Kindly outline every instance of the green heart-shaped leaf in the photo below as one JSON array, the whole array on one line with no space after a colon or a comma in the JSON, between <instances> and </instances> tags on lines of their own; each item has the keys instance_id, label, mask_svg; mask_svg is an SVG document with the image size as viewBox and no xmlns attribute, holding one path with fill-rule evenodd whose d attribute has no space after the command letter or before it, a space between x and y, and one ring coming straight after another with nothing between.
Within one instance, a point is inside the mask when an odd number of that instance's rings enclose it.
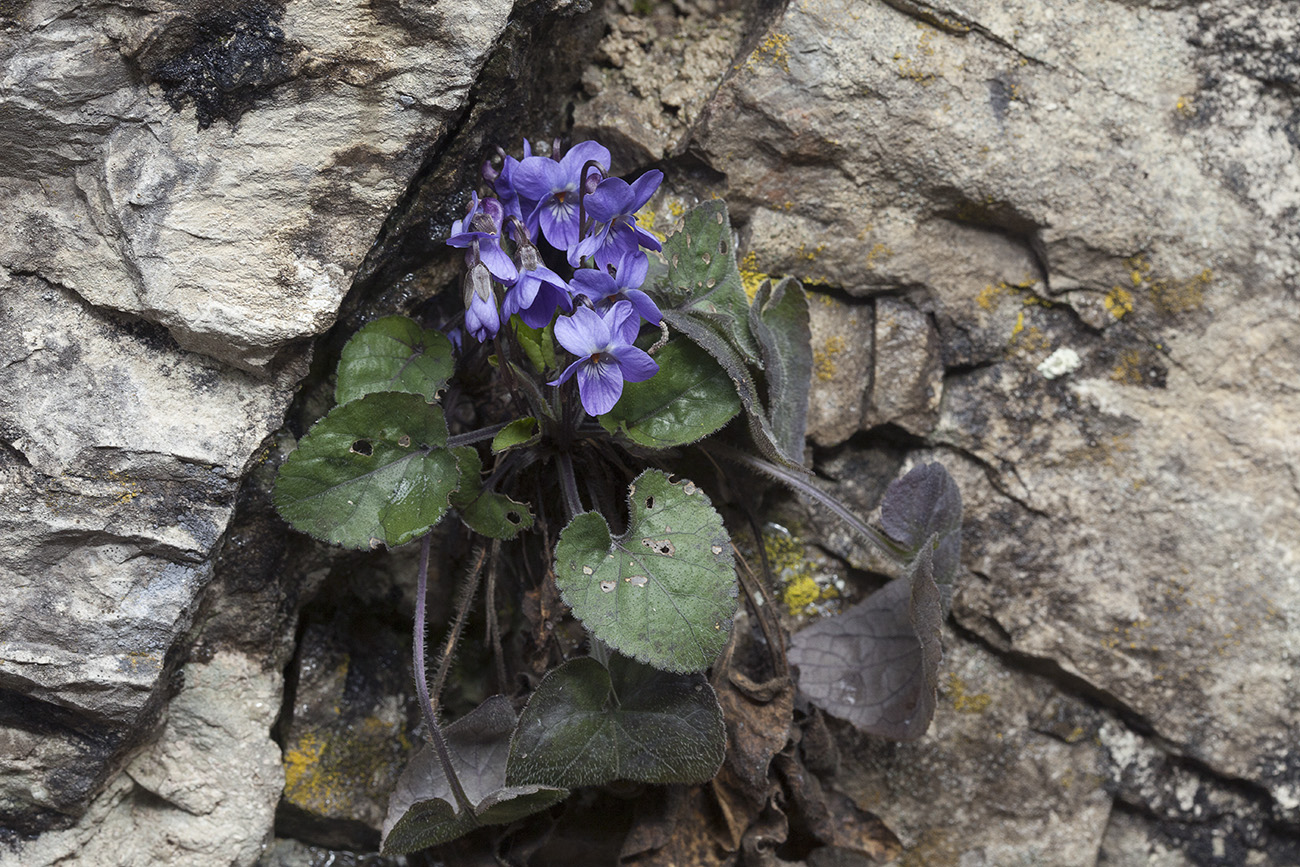
<instances>
[{"instance_id":1,"label":"green heart-shaped leaf","mask_svg":"<svg viewBox=\"0 0 1300 867\"><path fill-rule=\"evenodd\" d=\"M642 382L625 384L622 397L612 410L598 419L610 433L619 430L635 443L652 448L666 448L695 442L719 430L741 411L741 402L731 381L725 372L704 350L687 340L672 340L660 349L656 357L660 367L656 375Z\"/></svg>"},{"instance_id":2,"label":"green heart-shaped leaf","mask_svg":"<svg viewBox=\"0 0 1300 867\"><path fill-rule=\"evenodd\" d=\"M369 323L352 336L342 351L338 368L335 395L336 403L343 404L370 393L381 392L402 392L422 395L431 402L453 372L452 346L446 336L434 330L423 330L415 321L403 316L390 316Z\"/></svg>"},{"instance_id":3,"label":"green heart-shaped leaf","mask_svg":"<svg viewBox=\"0 0 1300 867\"><path fill-rule=\"evenodd\" d=\"M628 532L613 538L602 515L591 511L577 516L561 534L556 550L556 580L565 601L593 635L616 650L663 670L678 672L701 671L711 664L727 642L737 604L737 586L730 543L721 519L702 491L691 482L674 483L661 471L647 469L629 488L630 518Z\"/></svg>"},{"instance_id":4,"label":"green heart-shaped leaf","mask_svg":"<svg viewBox=\"0 0 1300 867\"><path fill-rule=\"evenodd\" d=\"M649 783L702 783L714 777L726 754L726 736L722 710L711 686L701 674L683 675L664 672L615 654L607 668L592 657L575 659L546 675L521 716L512 744L507 773L508 783L571 787L601 784L620 779Z\"/></svg>"},{"instance_id":5,"label":"green heart-shaped leaf","mask_svg":"<svg viewBox=\"0 0 1300 867\"><path fill-rule=\"evenodd\" d=\"M806 422L813 361L811 345L810 316L807 297L798 281L788 276L776 284L766 281L760 286L750 310L750 326L762 349L770 426L783 454L795 463L802 463L804 456Z\"/></svg>"},{"instance_id":6,"label":"green heart-shaped leaf","mask_svg":"<svg viewBox=\"0 0 1300 867\"><path fill-rule=\"evenodd\" d=\"M404 854L452 840L480 825L505 824L549 807L567 795L565 789L536 785L506 785L506 766L516 717L508 699L496 695L443 731L454 771L473 809L472 814L459 811L452 791L433 748L428 745L413 757L401 774L393 792L383 830L382 852L386 855Z\"/></svg>"},{"instance_id":7,"label":"green heart-shaped leaf","mask_svg":"<svg viewBox=\"0 0 1300 867\"><path fill-rule=\"evenodd\" d=\"M695 316L708 323L724 335L749 364L762 365L759 350L749 329L749 300L745 293L736 261L731 227L725 203L720 200L710 200L697 205L685 215L681 229L664 240L662 254L667 266L666 273L656 287L656 295L664 301L664 305Z\"/></svg>"},{"instance_id":8,"label":"green heart-shaped leaf","mask_svg":"<svg viewBox=\"0 0 1300 867\"><path fill-rule=\"evenodd\" d=\"M517 502L503 494L486 490L482 487L480 479L482 464L476 449L470 446L456 448L452 450L458 459L461 477L460 487L451 497L451 504L457 508L465 525L482 535L497 539L510 539L515 537L519 532L532 526L534 519L527 504Z\"/></svg>"},{"instance_id":9,"label":"green heart-shaped leaf","mask_svg":"<svg viewBox=\"0 0 1300 867\"><path fill-rule=\"evenodd\" d=\"M415 394L387 392L371 394L335 408L312 428L281 468L274 487L273 500L281 515L295 528L319 539L359 550L381 543L393 547L422 535L438 523L449 507L449 496L457 487L460 476L455 456L445 448L448 433L442 411Z\"/></svg>"}]
</instances>

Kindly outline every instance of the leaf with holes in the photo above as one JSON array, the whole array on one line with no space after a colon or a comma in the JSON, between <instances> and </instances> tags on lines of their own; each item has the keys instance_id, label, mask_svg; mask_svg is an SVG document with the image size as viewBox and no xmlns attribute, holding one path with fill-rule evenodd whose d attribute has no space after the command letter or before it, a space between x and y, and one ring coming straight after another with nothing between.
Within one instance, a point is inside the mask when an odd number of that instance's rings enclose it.
<instances>
[{"instance_id":1,"label":"leaf with holes","mask_svg":"<svg viewBox=\"0 0 1300 867\"><path fill-rule=\"evenodd\" d=\"M702 674L671 674L615 654L606 666L592 657L572 660L549 673L536 690L522 714L512 742L506 780L513 785L543 785L569 788L625 780L657 784L706 782L716 774L726 753L726 735L722 711L715 693Z\"/></svg>"},{"instance_id":2,"label":"leaf with holes","mask_svg":"<svg viewBox=\"0 0 1300 867\"><path fill-rule=\"evenodd\" d=\"M933 554L935 579L940 588L946 612L960 565L962 506L960 491L952 477L940 463L918 465L901 478L892 482L886 491L881 505L881 525L889 537L898 542L909 558L915 556L925 542L935 545Z\"/></svg>"},{"instance_id":3,"label":"leaf with holes","mask_svg":"<svg viewBox=\"0 0 1300 867\"><path fill-rule=\"evenodd\" d=\"M384 823L381 850L384 855L404 854L451 840L481 825L505 824L552 806L568 794L565 789L539 785L506 785L506 772L511 738L517 719L509 700L496 695L443 731L450 754L451 764L473 809L473 815L460 811L433 747L427 745L411 759L397 781Z\"/></svg>"},{"instance_id":4,"label":"leaf with holes","mask_svg":"<svg viewBox=\"0 0 1300 867\"><path fill-rule=\"evenodd\" d=\"M762 351L767 389L767 403L770 426L783 454L795 463L802 463L804 458L806 424L813 360L811 345L810 316L807 297L798 281L788 277L776 284L766 281L760 286L750 310L750 325Z\"/></svg>"},{"instance_id":5,"label":"leaf with holes","mask_svg":"<svg viewBox=\"0 0 1300 867\"><path fill-rule=\"evenodd\" d=\"M689 341L674 339L663 346L656 356L660 372L646 381L626 383L621 398L612 410L598 419L608 432L620 431L635 443L652 448L665 448L692 443L716 432L740 412L741 404L734 387L723 369L703 350Z\"/></svg>"},{"instance_id":6,"label":"leaf with holes","mask_svg":"<svg viewBox=\"0 0 1300 867\"><path fill-rule=\"evenodd\" d=\"M460 513L462 519L469 528L487 537L504 540L513 538L521 531L532 527L534 519L527 504L517 502L503 494L483 489L481 482L482 461L474 447L466 446L452 449L459 463L461 478L460 488L451 496L451 503Z\"/></svg>"},{"instance_id":7,"label":"leaf with holes","mask_svg":"<svg viewBox=\"0 0 1300 867\"><path fill-rule=\"evenodd\" d=\"M906 577L894 580L845 613L816 622L792 636L788 660L799 669L799 688L813 703L865 732L899 740L914 740L925 734L935 710L938 670L942 655L940 634L942 619L939 591L934 579L933 546L923 544Z\"/></svg>"},{"instance_id":8,"label":"leaf with holes","mask_svg":"<svg viewBox=\"0 0 1300 867\"><path fill-rule=\"evenodd\" d=\"M390 316L371 322L358 331L344 347L338 366L335 399L337 404L343 404L370 393L381 392L402 392L422 395L431 402L453 372L452 345L441 332L421 329L417 323L405 316Z\"/></svg>"},{"instance_id":9,"label":"leaf with holes","mask_svg":"<svg viewBox=\"0 0 1300 867\"><path fill-rule=\"evenodd\" d=\"M449 495L457 488L460 476L455 456L445 448L448 434L442 410L417 394L373 393L335 408L309 431L281 468L272 495L278 511L294 528L322 540L356 549L400 545L425 533L440 521L449 506Z\"/></svg>"},{"instance_id":10,"label":"leaf with holes","mask_svg":"<svg viewBox=\"0 0 1300 867\"><path fill-rule=\"evenodd\" d=\"M710 200L697 205L685 215L681 229L663 241L662 256L667 265L666 272L654 288L663 308L672 308L714 328L728 340L749 364L762 366L759 349L749 328L749 300L745 293L736 262L731 227L726 206L721 200Z\"/></svg>"},{"instance_id":11,"label":"leaf with holes","mask_svg":"<svg viewBox=\"0 0 1300 867\"><path fill-rule=\"evenodd\" d=\"M629 487L630 520L627 532L613 538L604 517L594 511L580 514L563 530L556 548L556 580L565 602L595 636L617 651L669 672L701 671L711 664L726 644L736 607L738 591L730 543L721 519L702 491L691 482L674 483L661 471L647 469Z\"/></svg>"}]
</instances>

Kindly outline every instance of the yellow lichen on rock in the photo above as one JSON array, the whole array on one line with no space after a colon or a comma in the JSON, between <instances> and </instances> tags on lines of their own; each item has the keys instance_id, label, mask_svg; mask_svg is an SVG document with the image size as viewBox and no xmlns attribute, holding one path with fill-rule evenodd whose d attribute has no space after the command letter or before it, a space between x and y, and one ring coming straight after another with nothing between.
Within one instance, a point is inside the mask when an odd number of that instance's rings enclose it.
<instances>
[{"instance_id":1,"label":"yellow lichen on rock","mask_svg":"<svg viewBox=\"0 0 1300 867\"><path fill-rule=\"evenodd\" d=\"M738 264L738 268L744 290L748 298L752 302L756 296L757 292L763 281L769 279L770 275L758 270L757 252L751 250L744 255Z\"/></svg>"},{"instance_id":2,"label":"yellow lichen on rock","mask_svg":"<svg viewBox=\"0 0 1300 867\"><path fill-rule=\"evenodd\" d=\"M1133 294L1120 285L1115 285L1105 298L1103 302L1105 308L1115 319L1120 319L1133 311Z\"/></svg>"},{"instance_id":3,"label":"yellow lichen on rock","mask_svg":"<svg viewBox=\"0 0 1300 867\"><path fill-rule=\"evenodd\" d=\"M964 680L954 673L950 673L947 678L946 693L952 702L954 708L958 713L975 714L986 712L992 703L992 697L985 693L970 693Z\"/></svg>"},{"instance_id":4,"label":"yellow lichen on rock","mask_svg":"<svg viewBox=\"0 0 1300 867\"><path fill-rule=\"evenodd\" d=\"M823 347L813 349L813 373L819 381L827 382L833 379L836 371L835 356L844 351L846 345L843 337L836 335L827 339Z\"/></svg>"}]
</instances>

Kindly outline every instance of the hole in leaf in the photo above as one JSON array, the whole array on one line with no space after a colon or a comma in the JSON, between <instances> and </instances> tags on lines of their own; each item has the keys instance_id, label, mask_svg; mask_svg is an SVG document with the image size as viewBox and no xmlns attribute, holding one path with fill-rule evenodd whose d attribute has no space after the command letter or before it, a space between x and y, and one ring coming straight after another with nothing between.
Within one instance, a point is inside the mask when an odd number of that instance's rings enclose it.
<instances>
[{"instance_id":1,"label":"hole in leaf","mask_svg":"<svg viewBox=\"0 0 1300 867\"><path fill-rule=\"evenodd\" d=\"M410 446L411 440L410 436L403 434L398 441L399 446L405 448Z\"/></svg>"},{"instance_id":2,"label":"hole in leaf","mask_svg":"<svg viewBox=\"0 0 1300 867\"><path fill-rule=\"evenodd\" d=\"M507 519L507 520L516 525L520 524L522 519L518 512L510 511L505 514Z\"/></svg>"},{"instance_id":3,"label":"hole in leaf","mask_svg":"<svg viewBox=\"0 0 1300 867\"><path fill-rule=\"evenodd\" d=\"M373 453L372 445L369 440L360 439L353 442L350 448L352 453L364 456L371 456Z\"/></svg>"},{"instance_id":4,"label":"hole in leaf","mask_svg":"<svg viewBox=\"0 0 1300 867\"><path fill-rule=\"evenodd\" d=\"M719 253L724 256L726 256L728 249L728 243L726 239L722 239L719 243Z\"/></svg>"},{"instance_id":5,"label":"hole in leaf","mask_svg":"<svg viewBox=\"0 0 1300 867\"><path fill-rule=\"evenodd\" d=\"M655 539L644 538L642 541L645 546L655 553L665 556L671 556L675 555L675 547L672 541L668 539L655 540Z\"/></svg>"},{"instance_id":6,"label":"hole in leaf","mask_svg":"<svg viewBox=\"0 0 1300 867\"><path fill-rule=\"evenodd\" d=\"M654 497L650 496L645 499L644 503L646 509L653 509L654 505Z\"/></svg>"}]
</instances>

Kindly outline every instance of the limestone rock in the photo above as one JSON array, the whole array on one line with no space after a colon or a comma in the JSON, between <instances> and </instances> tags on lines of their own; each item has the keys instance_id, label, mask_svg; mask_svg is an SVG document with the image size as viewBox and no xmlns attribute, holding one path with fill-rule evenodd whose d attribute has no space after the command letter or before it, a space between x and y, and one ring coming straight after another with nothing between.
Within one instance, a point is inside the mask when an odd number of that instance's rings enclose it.
<instances>
[{"instance_id":1,"label":"limestone rock","mask_svg":"<svg viewBox=\"0 0 1300 867\"><path fill-rule=\"evenodd\" d=\"M163 329L96 311L72 292L33 277L18 277L0 291L0 439L4 441L0 470L0 572L4 577L6 604L0 615L0 757L10 771L0 778L0 812L6 822L29 828L67 821L105 779L119 753L147 736L166 696L178 641L192 623L200 594L212 574L211 554L227 524L239 478L261 441L280 424L292 383L302 372L302 365L279 366L268 380L232 370L209 358L179 349Z\"/></svg>"},{"instance_id":2,"label":"limestone rock","mask_svg":"<svg viewBox=\"0 0 1300 867\"><path fill-rule=\"evenodd\" d=\"M281 424L294 385L306 371L302 340L328 328L374 236L457 111L513 9L509 0L464 5L291 3L217 7L164 3L133 8L72 1L23 3L13 9L0 62L0 187L8 206L0 223L0 438L3 444L0 520L6 540L0 559L8 604L0 617L0 822L27 832L72 821L132 747L149 738L164 704L183 634L190 628L241 478L262 441Z\"/></svg>"},{"instance_id":3,"label":"limestone rock","mask_svg":"<svg viewBox=\"0 0 1300 867\"><path fill-rule=\"evenodd\" d=\"M907 303L895 298L882 297L875 300L874 370L862 424L864 429L887 423L896 425L911 433L922 436L932 429L937 419L942 387L942 368L940 362L938 334L926 315Z\"/></svg>"},{"instance_id":4,"label":"limestone rock","mask_svg":"<svg viewBox=\"0 0 1300 867\"><path fill-rule=\"evenodd\" d=\"M828 282L854 295L900 294L935 322L943 374L940 404L910 432L951 448L940 455L959 479L968 509L964 562L972 572L956 600L956 621L1001 651L1034 660L1104 695L1155 731L1168 751L1268 790L1277 820L1296 824L1300 771L1293 756L1300 710L1293 612L1300 608L1300 470L1294 445L1300 330L1295 303L1300 159L1291 68L1298 3L1143 4L861 3L803 0L790 4L761 47L719 90L691 147L726 179L728 201L761 270ZM1061 347L1078 354L1079 367L1050 381L1036 367ZM870 559L846 539L844 554L871 569Z\"/></svg>"},{"instance_id":5,"label":"limestone rock","mask_svg":"<svg viewBox=\"0 0 1300 867\"><path fill-rule=\"evenodd\" d=\"M127 312L165 326L182 346L251 370L264 370L281 347L327 329L376 233L423 160L426 147L446 129L513 8L510 0L468 4L341 3L299 0L279 6L254 4L234 11L167 3L149 12L90 2L26 3L3 57L0 148L7 154L0 181L12 217L0 224L0 265L67 287L95 305Z\"/></svg>"},{"instance_id":6,"label":"limestone rock","mask_svg":"<svg viewBox=\"0 0 1300 867\"><path fill-rule=\"evenodd\" d=\"M935 719L927 736L917 743L898 744L865 737L847 726L835 725L843 766L837 781L862 808L877 814L902 840L909 860L930 865L1052 864L1056 867L1092 867L1112 807L1106 787L1106 755L1094 741L1100 719L1082 702L1063 700L1050 680L1009 671L996 656L948 632L944 639L946 652Z\"/></svg>"},{"instance_id":7,"label":"limestone rock","mask_svg":"<svg viewBox=\"0 0 1300 867\"><path fill-rule=\"evenodd\" d=\"M871 321L872 309L870 305L846 303L828 294L809 291L810 313L814 364L809 400L807 428L808 439L820 446L839 445L859 430L864 401L871 388L874 360Z\"/></svg>"},{"instance_id":8,"label":"limestone rock","mask_svg":"<svg viewBox=\"0 0 1300 867\"><path fill-rule=\"evenodd\" d=\"M281 676L238 654L222 654L205 663L193 663L184 667L185 686L171 703L162 736L132 761L125 774L116 777L73 828L45 833L34 840L0 848L0 865L7 867L45 867L52 864L127 867L252 867L271 834L275 805L284 782L277 747L269 734L279 710Z\"/></svg>"},{"instance_id":9,"label":"limestone rock","mask_svg":"<svg viewBox=\"0 0 1300 867\"><path fill-rule=\"evenodd\" d=\"M616 173L624 173L678 154L708 101L730 68L744 29L745 17L740 10L727 10L707 1L688 5L684 14L664 3L646 13L628 3L608 4L609 31L597 48L595 61L583 74L583 85L591 98L574 107L574 140L594 138L611 148Z\"/></svg>"}]
</instances>

